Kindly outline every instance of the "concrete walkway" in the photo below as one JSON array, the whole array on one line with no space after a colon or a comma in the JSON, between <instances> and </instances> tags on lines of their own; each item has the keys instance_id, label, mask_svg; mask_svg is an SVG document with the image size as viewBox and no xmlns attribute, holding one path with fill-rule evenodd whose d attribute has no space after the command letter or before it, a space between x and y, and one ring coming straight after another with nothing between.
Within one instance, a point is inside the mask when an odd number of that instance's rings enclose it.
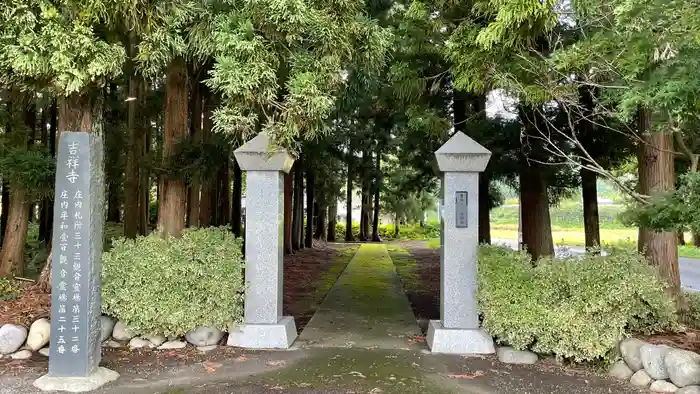
<instances>
[{"instance_id":1,"label":"concrete walkway","mask_svg":"<svg viewBox=\"0 0 700 394\"><path fill-rule=\"evenodd\" d=\"M419 349L423 346L412 339L421 333L394 266L385 246L381 244L363 244L328 294L296 342L297 347L356 347L386 349Z\"/></svg>"}]
</instances>

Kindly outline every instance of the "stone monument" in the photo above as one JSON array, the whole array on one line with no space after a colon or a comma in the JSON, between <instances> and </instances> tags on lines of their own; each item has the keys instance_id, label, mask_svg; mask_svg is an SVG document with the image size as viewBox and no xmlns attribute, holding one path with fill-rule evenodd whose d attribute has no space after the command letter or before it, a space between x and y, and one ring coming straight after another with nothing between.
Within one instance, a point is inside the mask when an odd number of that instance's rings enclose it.
<instances>
[{"instance_id":1,"label":"stone monument","mask_svg":"<svg viewBox=\"0 0 700 394\"><path fill-rule=\"evenodd\" d=\"M33 385L42 390L80 392L91 391L118 377L117 373L101 367L100 324L101 305L100 300L101 260L103 244L104 209L104 189L103 142L100 133L64 132L60 137L57 159L55 204L54 213L51 318L49 368L48 374L36 380Z\"/></svg>"},{"instance_id":2,"label":"stone monument","mask_svg":"<svg viewBox=\"0 0 700 394\"><path fill-rule=\"evenodd\" d=\"M490 354L495 352L493 339L480 328L476 299L477 281L479 174L485 170L491 155L489 151L461 132L458 132L436 152L438 167L443 173L442 187L441 242L441 321L430 321L427 338L428 345L434 353L473 354Z\"/></svg>"},{"instance_id":3,"label":"stone monument","mask_svg":"<svg viewBox=\"0 0 700 394\"><path fill-rule=\"evenodd\" d=\"M294 158L285 150L271 146L269 138L265 133L261 133L234 152L237 161L242 170L246 171L247 181L245 231L245 256L246 260L245 275L246 285L244 315L244 324L230 329L228 345L254 349L289 348L297 336L294 318L282 316L283 274L284 174L290 171Z\"/></svg>"}]
</instances>

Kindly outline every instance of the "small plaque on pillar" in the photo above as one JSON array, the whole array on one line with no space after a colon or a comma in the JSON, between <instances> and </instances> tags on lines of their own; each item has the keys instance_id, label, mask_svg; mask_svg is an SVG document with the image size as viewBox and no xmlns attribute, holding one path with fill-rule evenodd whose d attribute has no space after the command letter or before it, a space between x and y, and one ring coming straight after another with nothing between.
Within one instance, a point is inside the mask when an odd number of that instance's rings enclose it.
<instances>
[{"instance_id":1,"label":"small plaque on pillar","mask_svg":"<svg viewBox=\"0 0 700 394\"><path fill-rule=\"evenodd\" d=\"M456 221L456 228L468 228L468 191L457 191L456 194L456 203L455 207L456 211L455 217Z\"/></svg>"},{"instance_id":2,"label":"small plaque on pillar","mask_svg":"<svg viewBox=\"0 0 700 394\"><path fill-rule=\"evenodd\" d=\"M35 382L35 386L43 390L65 390L68 386L73 391L82 391L95 389L107 381L116 379L117 373L98 367L101 360L100 333L100 283L103 228L104 224L104 180L102 140L100 134L81 132L63 132L60 137L57 158L55 204L52 249L52 288L50 349L48 374Z\"/></svg>"}]
</instances>

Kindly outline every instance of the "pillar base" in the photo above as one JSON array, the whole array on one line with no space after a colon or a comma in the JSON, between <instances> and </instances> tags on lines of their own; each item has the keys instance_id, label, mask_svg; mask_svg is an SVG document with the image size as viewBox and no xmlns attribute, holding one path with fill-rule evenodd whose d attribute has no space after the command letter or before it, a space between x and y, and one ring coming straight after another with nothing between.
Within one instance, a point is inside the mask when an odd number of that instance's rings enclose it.
<instances>
[{"instance_id":1,"label":"pillar base","mask_svg":"<svg viewBox=\"0 0 700 394\"><path fill-rule=\"evenodd\" d=\"M63 391L75 393L87 392L96 390L106 384L119 378L119 373L100 366L92 375L85 377L60 377L45 375L37 379L33 384L37 388L43 391Z\"/></svg>"},{"instance_id":2,"label":"pillar base","mask_svg":"<svg viewBox=\"0 0 700 394\"><path fill-rule=\"evenodd\" d=\"M277 324L245 324L233 327L230 331L227 343L230 346L252 349L286 349L290 348L297 336L296 326L293 317L287 316L281 318Z\"/></svg>"},{"instance_id":3,"label":"pillar base","mask_svg":"<svg viewBox=\"0 0 700 394\"><path fill-rule=\"evenodd\" d=\"M427 338L427 344L433 353L456 354L491 354L495 353L493 338L481 329L456 329L444 328L440 321L434 320L429 323Z\"/></svg>"}]
</instances>

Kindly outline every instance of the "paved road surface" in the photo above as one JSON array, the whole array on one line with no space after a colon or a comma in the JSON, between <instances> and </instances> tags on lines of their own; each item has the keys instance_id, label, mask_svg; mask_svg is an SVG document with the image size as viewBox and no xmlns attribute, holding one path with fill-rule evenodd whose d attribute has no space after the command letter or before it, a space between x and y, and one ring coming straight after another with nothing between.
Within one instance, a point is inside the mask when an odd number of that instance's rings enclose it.
<instances>
[{"instance_id":1,"label":"paved road surface","mask_svg":"<svg viewBox=\"0 0 700 394\"><path fill-rule=\"evenodd\" d=\"M680 257L679 260L679 268L682 286L687 290L696 291L700 291L700 259ZM583 254L586 248L574 246L568 246L566 247L560 247L556 250L556 254L568 252L574 254ZM517 248L517 242L513 240L497 239L493 239L493 244L502 244L514 249Z\"/></svg>"}]
</instances>

